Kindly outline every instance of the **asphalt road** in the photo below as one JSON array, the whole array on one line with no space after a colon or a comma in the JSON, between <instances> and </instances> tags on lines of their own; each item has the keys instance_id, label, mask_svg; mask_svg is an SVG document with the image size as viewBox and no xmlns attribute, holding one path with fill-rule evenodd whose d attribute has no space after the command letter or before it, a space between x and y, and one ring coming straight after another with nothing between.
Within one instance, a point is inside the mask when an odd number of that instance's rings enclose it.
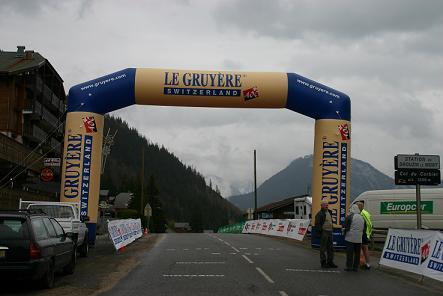
<instances>
[{"instance_id":1,"label":"asphalt road","mask_svg":"<svg viewBox=\"0 0 443 296\"><path fill-rule=\"evenodd\" d=\"M167 234L149 251L142 256L140 264L110 290L102 295L295 295L338 295L342 296L383 295L428 295L442 295L438 291L413 281L378 270L374 268L368 271L344 272L344 254L338 254L335 261L339 268L323 270L319 268L318 252L286 241L262 236L226 234Z\"/></svg>"}]
</instances>

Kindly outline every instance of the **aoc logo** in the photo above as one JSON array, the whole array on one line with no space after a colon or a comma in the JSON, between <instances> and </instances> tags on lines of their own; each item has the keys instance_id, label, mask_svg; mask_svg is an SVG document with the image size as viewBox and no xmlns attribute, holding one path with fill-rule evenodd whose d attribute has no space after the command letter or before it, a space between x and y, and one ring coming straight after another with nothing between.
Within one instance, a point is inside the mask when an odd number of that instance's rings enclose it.
<instances>
[{"instance_id":1,"label":"aoc logo","mask_svg":"<svg viewBox=\"0 0 443 296\"><path fill-rule=\"evenodd\" d=\"M198 73L188 72L184 73L174 72L164 72L164 95L178 95L201 96L214 96L237 97L241 96L242 79L242 74L218 73Z\"/></svg>"},{"instance_id":2,"label":"aoc logo","mask_svg":"<svg viewBox=\"0 0 443 296\"><path fill-rule=\"evenodd\" d=\"M243 93L244 99L245 101L257 98L259 95L258 89L255 85L254 87L244 90Z\"/></svg>"},{"instance_id":3,"label":"aoc logo","mask_svg":"<svg viewBox=\"0 0 443 296\"><path fill-rule=\"evenodd\" d=\"M421 246L421 264L429 257L431 245L431 241L427 241L423 246Z\"/></svg>"},{"instance_id":4,"label":"aoc logo","mask_svg":"<svg viewBox=\"0 0 443 296\"><path fill-rule=\"evenodd\" d=\"M348 124L343 124L339 126L339 130L341 137L342 140L350 140L350 133L349 129Z\"/></svg>"},{"instance_id":5,"label":"aoc logo","mask_svg":"<svg viewBox=\"0 0 443 296\"><path fill-rule=\"evenodd\" d=\"M95 120L93 116L89 116L91 117L86 117L82 118L84 126L85 127L86 133L90 133L97 132L97 129Z\"/></svg>"}]
</instances>

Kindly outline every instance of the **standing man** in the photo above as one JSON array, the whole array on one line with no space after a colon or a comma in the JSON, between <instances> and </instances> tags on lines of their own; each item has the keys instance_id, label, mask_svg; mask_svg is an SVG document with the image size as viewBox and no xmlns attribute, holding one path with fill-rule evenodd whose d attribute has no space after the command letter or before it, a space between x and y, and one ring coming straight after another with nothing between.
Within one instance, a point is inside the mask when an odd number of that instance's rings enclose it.
<instances>
[{"instance_id":1,"label":"standing man","mask_svg":"<svg viewBox=\"0 0 443 296\"><path fill-rule=\"evenodd\" d=\"M372 235L372 225L371 216L369 212L364 209L364 201L358 201L357 204L361 212L362 213L360 213L364 220L366 224L366 230L363 234L362 239L362 245L361 249L365 259L365 263L362 266L362 268L369 270L371 266L370 267L369 260L369 256L368 245Z\"/></svg>"},{"instance_id":2,"label":"standing man","mask_svg":"<svg viewBox=\"0 0 443 296\"><path fill-rule=\"evenodd\" d=\"M328 200L321 200L321 210L316 214L315 221L315 227L316 231L320 237L320 252L321 268L337 268L333 261L334 257L333 248L333 239L332 232L333 234L332 212L328 208Z\"/></svg>"}]
</instances>

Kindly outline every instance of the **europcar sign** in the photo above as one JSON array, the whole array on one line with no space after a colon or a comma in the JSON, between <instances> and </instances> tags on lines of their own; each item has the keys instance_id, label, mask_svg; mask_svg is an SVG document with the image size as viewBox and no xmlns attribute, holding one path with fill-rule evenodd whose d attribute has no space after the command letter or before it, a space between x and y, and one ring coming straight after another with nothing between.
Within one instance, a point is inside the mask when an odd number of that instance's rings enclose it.
<instances>
[{"instance_id":1,"label":"europcar sign","mask_svg":"<svg viewBox=\"0 0 443 296\"><path fill-rule=\"evenodd\" d=\"M410 214L416 214L416 201L391 201L387 202L380 202L380 214L389 214L393 215ZM421 201L421 210L422 214L433 214L433 201Z\"/></svg>"}]
</instances>

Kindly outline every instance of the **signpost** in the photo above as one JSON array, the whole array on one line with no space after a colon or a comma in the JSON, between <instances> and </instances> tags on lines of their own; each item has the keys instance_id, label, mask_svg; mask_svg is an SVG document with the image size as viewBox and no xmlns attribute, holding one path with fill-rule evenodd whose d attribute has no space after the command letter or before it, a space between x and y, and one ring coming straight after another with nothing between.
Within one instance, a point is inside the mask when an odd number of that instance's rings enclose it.
<instances>
[{"instance_id":1,"label":"signpost","mask_svg":"<svg viewBox=\"0 0 443 296\"><path fill-rule=\"evenodd\" d=\"M417 224L417 229L421 229L421 216L422 208L421 204L420 185L438 185L441 183L440 166L440 155L420 155L417 153L413 155L400 154L394 157L395 165L395 185L416 185L416 202Z\"/></svg>"}]
</instances>

